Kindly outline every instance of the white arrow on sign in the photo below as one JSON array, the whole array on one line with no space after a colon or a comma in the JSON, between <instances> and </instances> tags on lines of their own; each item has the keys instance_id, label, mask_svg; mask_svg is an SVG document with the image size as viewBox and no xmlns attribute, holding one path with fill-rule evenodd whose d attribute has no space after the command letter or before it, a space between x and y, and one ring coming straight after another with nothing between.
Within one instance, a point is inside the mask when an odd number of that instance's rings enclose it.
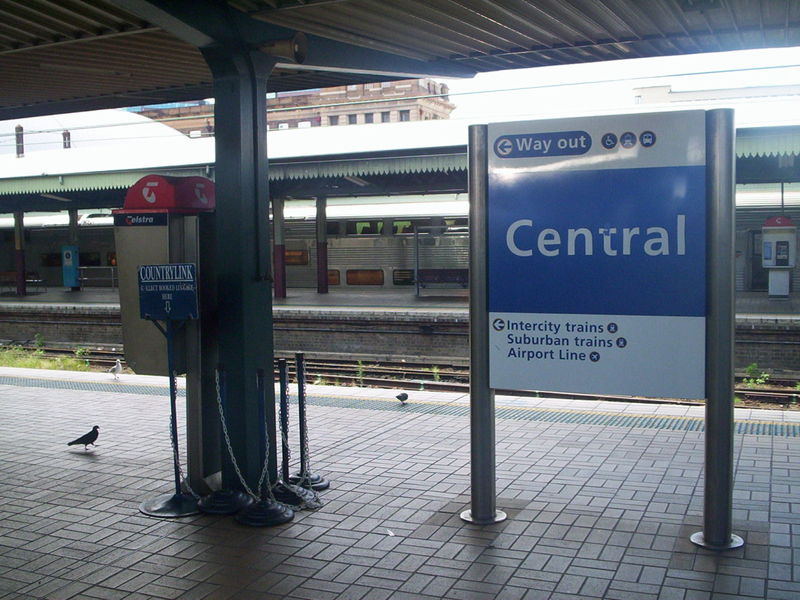
<instances>
[{"instance_id":1,"label":"white arrow on sign","mask_svg":"<svg viewBox=\"0 0 800 600\"><path fill-rule=\"evenodd\" d=\"M513 150L513 143L509 138L503 137L497 140L495 146L496 151L498 155L504 156L508 156Z\"/></svg>"}]
</instances>

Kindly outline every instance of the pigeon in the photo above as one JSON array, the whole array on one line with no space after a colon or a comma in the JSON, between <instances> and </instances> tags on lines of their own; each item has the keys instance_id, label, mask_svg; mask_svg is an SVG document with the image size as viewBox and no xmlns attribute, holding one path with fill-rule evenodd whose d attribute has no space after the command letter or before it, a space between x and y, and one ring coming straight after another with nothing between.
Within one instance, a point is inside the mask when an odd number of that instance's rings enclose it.
<instances>
[{"instance_id":1,"label":"pigeon","mask_svg":"<svg viewBox=\"0 0 800 600\"><path fill-rule=\"evenodd\" d=\"M84 451L88 450L88 445L93 445L94 447L99 434L99 426L95 425L91 431L76 439L72 441L67 444L68 446L84 444Z\"/></svg>"},{"instance_id":2,"label":"pigeon","mask_svg":"<svg viewBox=\"0 0 800 600\"><path fill-rule=\"evenodd\" d=\"M404 392L402 392L395 397L404 405L405 403L408 399L408 394Z\"/></svg>"},{"instance_id":3,"label":"pigeon","mask_svg":"<svg viewBox=\"0 0 800 600\"><path fill-rule=\"evenodd\" d=\"M122 367L121 362L119 358L117 358L115 364L107 371L113 375L115 380L119 380L119 374L122 373L123 368Z\"/></svg>"}]
</instances>

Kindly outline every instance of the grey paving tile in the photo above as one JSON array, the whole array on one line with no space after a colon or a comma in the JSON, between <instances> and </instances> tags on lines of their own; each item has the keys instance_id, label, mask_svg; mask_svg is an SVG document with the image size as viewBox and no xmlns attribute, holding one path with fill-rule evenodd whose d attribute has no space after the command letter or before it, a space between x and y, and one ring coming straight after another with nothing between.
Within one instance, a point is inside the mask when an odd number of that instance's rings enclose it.
<instances>
[{"instance_id":1,"label":"grey paving tile","mask_svg":"<svg viewBox=\"0 0 800 600\"><path fill-rule=\"evenodd\" d=\"M292 525L266 530L248 530L225 518L200 516L173 523L144 518L135 511L140 499L169 490L169 443L163 439L164 403L148 398L65 391L56 402L36 394L19 396L0 385L0 434L23 414L40 424L36 450L0 448L0 467L11 484L0 488L0 600L61 594L65 598L184 599L357 599L496 598L502 600L609 598L672 600L800 597L800 505L796 502L800 440L737 435L736 531L746 536L746 548L719 556L696 548L688 540L688 533L702 528L702 436L695 433L528 421L498 421L498 496L512 517L507 522L484 528L466 525L457 516L469 503L468 436L464 418L429 414L423 419L369 410L311 407L311 415L331 437L313 456L336 481L322 510L299 513ZM47 438L81 425L76 406L115 424L115 442L97 449L97 461L90 464L47 445Z\"/></svg>"}]
</instances>

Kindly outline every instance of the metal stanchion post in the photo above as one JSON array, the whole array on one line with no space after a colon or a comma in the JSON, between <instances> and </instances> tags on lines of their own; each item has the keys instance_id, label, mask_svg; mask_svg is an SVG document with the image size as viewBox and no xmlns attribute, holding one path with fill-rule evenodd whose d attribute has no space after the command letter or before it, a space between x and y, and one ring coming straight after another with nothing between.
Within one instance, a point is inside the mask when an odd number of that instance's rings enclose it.
<instances>
[{"instance_id":1,"label":"metal stanchion post","mask_svg":"<svg viewBox=\"0 0 800 600\"><path fill-rule=\"evenodd\" d=\"M242 509L234 518L241 524L257 527L263 527L281 524L291 521L294 516L294 511L276 499L272 492L272 484L269 466L269 454L270 444L266 420L265 393L266 376L263 370L258 369L256 374L257 380L256 388L258 397L259 427L261 438L260 442L264 455L261 475L255 493L259 498L256 502Z\"/></svg>"},{"instance_id":2,"label":"metal stanchion post","mask_svg":"<svg viewBox=\"0 0 800 600\"><path fill-rule=\"evenodd\" d=\"M279 399L282 458L282 478L284 482L289 482L289 469L290 451L288 441L289 426L288 403L288 384L287 359L279 359L278 363L280 392Z\"/></svg>"},{"instance_id":3,"label":"metal stanchion post","mask_svg":"<svg viewBox=\"0 0 800 600\"><path fill-rule=\"evenodd\" d=\"M179 459L177 425L177 412L176 408L177 386L175 379L174 342L175 323L169 319L166 323L166 332L156 321L152 321L166 337L167 343L167 355L170 397L170 431L173 450L173 461L175 492L171 495L159 497L142 502L139 508L140 512L149 516L168 518L180 517L193 515L199 513L197 499L191 494L183 493L181 487L181 471Z\"/></svg>"},{"instance_id":4,"label":"metal stanchion post","mask_svg":"<svg viewBox=\"0 0 800 600\"><path fill-rule=\"evenodd\" d=\"M298 408L300 439L300 457L301 465L300 472L290 478L291 483L296 484L302 487L319 491L327 489L331 484L319 475L310 473L308 439L306 411L305 367L303 353L296 353L296 371L298 390Z\"/></svg>"},{"instance_id":5,"label":"metal stanchion post","mask_svg":"<svg viewBox=\"0 0 800 600\"><path fill-rule=\"evenodd\" d=\"M289 475L290 450L289 441L288 371L286 359L279 359L278 364L280 389L279 398L282 462L281 470L282 480L275 485L273 490L275 498L284 503L295 507L310 508L319 508L321 504L314 490L293 484Z\"/></svg>"}]
</instances>

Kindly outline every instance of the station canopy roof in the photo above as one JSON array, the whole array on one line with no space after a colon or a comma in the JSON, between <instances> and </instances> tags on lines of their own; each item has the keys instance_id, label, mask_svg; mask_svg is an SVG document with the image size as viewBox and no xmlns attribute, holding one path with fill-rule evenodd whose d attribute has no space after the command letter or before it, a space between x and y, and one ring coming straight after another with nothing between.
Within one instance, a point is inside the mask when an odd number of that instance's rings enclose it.
<instances>
[{"instance_id":1,"label":"station canopy roof","mask_svg":"<svg viewBox=\"0 0 800 600\"><path fill-rule=\"evenodd\" d=\"M301 32L307 35L307 56L300 66L282 58L269 80L269 91L285 91L418 76L468 76L476 72L633 58L800 45L800 2L779 0L191 0L4 0L0 5L0 120L84 110L200 99L213 96L211 73L199 49L228 44L263 49L263 43Z\"/></svg>"},{"instance_id":2,"label":"station canopy roof","mask_svg":"<svg viewBox=\"0 0 800 600\"><path fill-rule=\"evenodd\" d=\"M166 126L131 112L110 110L61 115L51 124L52 117L25 118L22 123L38 124L42 132L30 136L30 151L19 157L0 143L0 213L16 210L58 210L68 208L111 207L120 205L125 191L145 174L214 176L215 152L214 138L189 138ZM272 130L268 146L270 190L278 196L301 198L325 193L328 197L430 192L453 193L466 191L467 151L467 122L441 120L353 126L347 128L348 144L342 145L340 127ZM800 181L800 125L736 129L737 180L741 183L766 183L780 181ZM73 148L60 148L61 126L74 131ZM81 128L81 123L103 121L108 126ZM0 122L0 136L8 126L11 122Z\"/></svg>"}]
</instances>

